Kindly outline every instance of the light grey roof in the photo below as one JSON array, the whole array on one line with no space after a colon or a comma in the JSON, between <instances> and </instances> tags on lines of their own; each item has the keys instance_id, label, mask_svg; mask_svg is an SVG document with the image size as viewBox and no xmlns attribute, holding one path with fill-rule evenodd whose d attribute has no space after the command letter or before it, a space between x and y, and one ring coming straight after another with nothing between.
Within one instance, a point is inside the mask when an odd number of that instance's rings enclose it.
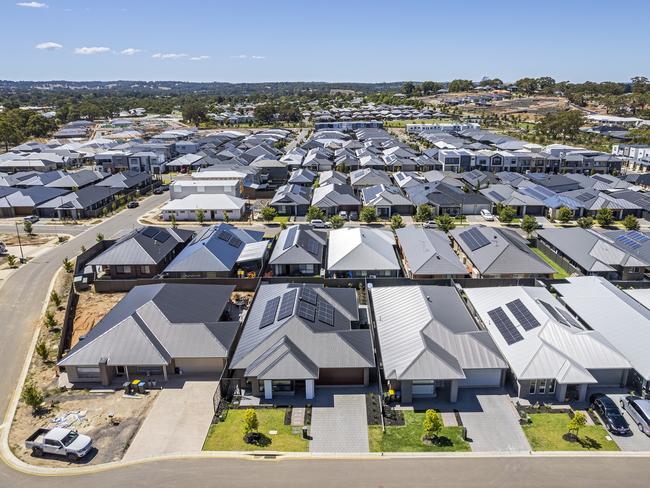
<instances>
[{"instance_id":1,"label":"light grey roof","mask_svg":"<svg viewBox=\"0 0 650 488\"><path fill-rule=\"evenodd\" d=\"M630 365L626 358L598 332L587 330L576 321L571 325L561 324L542 303L567 314L571 315L545 287L507 287L464 288L464 290L473 307L490 334L501 353L518 379L529 379L552 378L562 384L598 383L589 370L610 369L628 369ZM522 339L508 344L487 312L500 308L515 326ZM512 313L507 304L519 299L540 325L526 330Z\"/></svg>"},{"instance_id":2,"label":"light grey roof","mask_svg":"<svg viewBox=\"0 0 650 488\"><path fill-rule=\"evenodd\" d=\"M449 232L459 245L463 251L482 275L497 274L554 274L554 269L547 264L530 250L523 238L511 230L501 229L481 225L470 227L481 233L489 243L473 251L464 239L465 233L470 229L464 228L457 228Z\"/></svg>"},{"instance_id":3,"label":"light grey roof","mask_svg":"<svg viewBox=\"0 0 650 488\"><path fill-rule=\"evenodd\" d=\"M375 366L370 330L352 328L359 320L358 304L355 290L346 288L326 288L321 285L277 284L264 284L259 287L231 363L231 369L244 369L246 376L257 376L262 379L304 379L316 377L314 368L361 368ZM326 302L333 308L332 325L322 322L317 312L314 321L304 318L297 312L303 299L303 287L316 293L319 308ZM279 310L283 299L294 305L285 316L277 313L270 317L270 322L264 320L267 304L273 300L280 300Z\"/></svg>"},{"instance_id":4,"label":"light grey roof","mask_svg":"<svg viewBox=\"0 0 650 488\"><path fill-rule=\"evenodd\" d=\"M207 227L196 235L192 240L173 260L165 269L164 273L177 272L227 272L232 270L247 244L263 241L264 232L238 228L226 223L222 223L215 226Z\"/></svg>"},{"instance_id":5,"label":"light grey roof","mask_svg":"<svg viewBox=\"0 0 650 488\"><path fill-rule=\"evenodd\" d=\"M62 366L80 366L97 365L105 357L108 365L125 366L129 365L152 366L166 365L174 358L226 358L238 328L238 322L219 321L235 287L228 285L168 284L135 286L58 364Z\"/></svg>"},{"instance_id":6,"label":"light grey roof","mask_svg":"<svg viewBox=\"0 0 650 488\"><path fill-rule=\"evenodd\" d=\"M507 367L487 331L479 330L455 288L432 286L406 286L402 287L373 287L370 291L376 321L384 372L387 378L402 380L444 380L465 378L464 369L503 368Z\"/></svg>"},{"instance_id":7,"label":"light grey roof","mask_svg":"<svg viewBox=\"0 0 650 488\"><path fill-rule=\"evenodd\" d=\"M392 232L380 229L355 227L346 227L330 231L327 262L327 270L332 271L364 270L368 271L381 270L399 270L400 266L395 253L395 240Z\"/></svg>"},{"instance_id":8,"label":"light grey roof","mask_svg":"<svg viewBox=\"0 0 650 488\"><path fill-rule=\"evenodd\" d=\"M559 283L552 286L561 294L561 300L572 310L592 329L598 332L623 354L630 362L633 368L646 380L650 380L650 355L647 348L650 343L650 310L644 307L624 292L602 277L585 277L567 278L568 284Z\"/></svg>"},{"instance_id":9,"label":"light grey roof","mask_svg":"<svg viewBox=\"0 0 650 488\"><path fill-rule=\"evenodd\" d=\"M451 247L448 237L441 231L433 229L427 229L413 224L396 230L397 237L405 259L407 267L414 276L421 275L465 275L469 273Z\"/></svg>"},{"instance_id":10,"label":"light grey roof","mask_svg":"<svg viewBox=\"0 0 650 488\"><path fill-rule=\"evenodd\" d=\"M269 265L284 265L315 264L319 265L323 263L324 250L327 243L327 233L323 231L318 231L307 225L295 225L283 230L279 235L269 261Z\"/></svg>"}]
</instances>

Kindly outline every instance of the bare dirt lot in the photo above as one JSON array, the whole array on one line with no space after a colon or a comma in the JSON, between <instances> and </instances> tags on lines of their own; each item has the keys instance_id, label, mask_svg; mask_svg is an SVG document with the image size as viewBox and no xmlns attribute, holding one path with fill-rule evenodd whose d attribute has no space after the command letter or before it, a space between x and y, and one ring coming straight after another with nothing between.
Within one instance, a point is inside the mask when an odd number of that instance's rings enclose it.
<instances>
[{"instance_id":1,"label":"bare dirt lot","mask_svg":"<svg viewBox=\"0 0 650 488\"><path fill-rule=\"evenodd\" d=\"M96 293L93 291L88 291L80 293L73 325L73 329L70 347L72 347L78 342L80 337L88 333L125 295L125 293Z\"/></svg>"}]
</instances>

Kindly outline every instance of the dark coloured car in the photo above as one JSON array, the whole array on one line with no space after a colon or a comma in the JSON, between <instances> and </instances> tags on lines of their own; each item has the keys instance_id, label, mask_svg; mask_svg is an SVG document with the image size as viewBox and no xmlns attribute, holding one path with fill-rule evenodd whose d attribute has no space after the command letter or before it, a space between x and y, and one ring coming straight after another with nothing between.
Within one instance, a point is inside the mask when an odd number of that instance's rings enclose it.
<instances>
[{"instance_id":1,"label":"dark coloured car","mask_svg":"<svg viewBox=\"0 0 650 488\"><path fill-rule=\"evenodd\" d=\"M592 407L599 415L608 431L617 435L629 435L631 432L629 425L621 413L615 402L610 398L604 395L591 395Z\"/></svg>"},{"instance_id":2,"label":"dark coloured car","mask_svg":"<svg viewBox=\"0 0 650 488\"><path fill-rule=\"evenodd\" d=\"M139 204L137 201L132 201L127 204L127 208L131 209L136 208L140 205Z\"/></svg>"},{"instance_id":3,"label":"dark coloured car","mask_svg":"<svg viewBox=\"0 0 650 488\"><path fill-rule=\"evenodd\" d=\"M163 191L162 187L158 187L153 190L153 194L158 195L162 194L163 192Z\"/></svg>"}]
</instances>

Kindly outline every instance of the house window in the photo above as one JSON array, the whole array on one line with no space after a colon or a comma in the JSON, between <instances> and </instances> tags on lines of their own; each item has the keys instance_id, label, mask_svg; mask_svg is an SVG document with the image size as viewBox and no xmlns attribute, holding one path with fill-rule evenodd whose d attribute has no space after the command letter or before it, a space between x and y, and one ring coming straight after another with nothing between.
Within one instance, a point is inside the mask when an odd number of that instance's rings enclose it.
<instances>
[{"instance_id":1,"label":"house window","mask_svg":"<svg viewBox=\"0 0 650 488\"><path fill-rule=\"evenodd\" d=\"M146 265L144 265L140 267L140 272L144 274L149 274L150 272L150 266Z\"/></svg>"},{"instance_id":2,"label":"house window","mask_svg":"<svg viewBox=\"0 0 650 488\"><path fill-rule=\"evenodd\" d=\"M529 394L535 394L536 392L536 380L531 380L529 384Z\"/></svg>"},{"instance_id":3,"label":"house window","mask_svg":"<svg viewBox=\"0 0 650 488\"><path fill-rule=\"evenodd\" d=\"M555 389L556 383L555 379L549 379L548 382L547 389L547 393L549 394L553 394L555 393Z\"/></svg>"},{"instance_id":4,"label":"house window","mask_svg":"<svg viewBox=\"0 0 650 488\"><path fill-rule=\"evenodd\" d=\"M124 274L130 274L131 272L131 266L116 266L116 269L117 273Z\"/></svg>"},{"instance_id":5,"label":"house window","mask_svg":"<svg viewBox=\"0 0 650 488\"><path fill-rule=\"evenodd\" d=\"M294 382L291 380L272 380L272 390L275 392L290 392L294 391Z\"/></svg>"},{"instance_id":6,"label":"house window","mask_svg":"<svg viewBox=\"0 0 650 488\"><path fill-rule=\"evenodd\" d=\"M77 370L77 376L80 378L98 378L100 375L100 368L98 367L78 367Z\"/></svg>"},{"instance_id":7,"label":"house window","mask_svg":"<svg viewBox=\"0 0 650 488\"><path fill-rule=\"evenodd\" d=\"M546 379L542 379L538 381L538 386L537 390L539 394L545 394L546 392Z\"/></svg>"}]
</instances>

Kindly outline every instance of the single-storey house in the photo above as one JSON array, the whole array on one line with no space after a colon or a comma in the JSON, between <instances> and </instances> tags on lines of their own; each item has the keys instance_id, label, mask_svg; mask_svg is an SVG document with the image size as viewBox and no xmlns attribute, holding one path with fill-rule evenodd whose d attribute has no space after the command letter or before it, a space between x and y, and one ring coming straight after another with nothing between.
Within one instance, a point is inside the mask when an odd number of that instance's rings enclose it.
<instances>
[{"instance_id":1,"label":"single-storey house","mask_svg":"<svg viewBox=\"0 0 650 488\"><path fill-rule=\"evenodd\" d=\"M415 208L411 200L404 195L397 186L389 185L387 186L382 184L363 188L361 192L363 205L369 207L375 208L378 217L387 219L396 214L403 215L413 215Z\"/></svg>"},{"instance_id":2,"label":"single-storey house","mask_svg":"<svg viewBox=\"0 0 650 488\"><path fill-rule=\"evenodd\" d=\"M392 232L382 229L359 227L344 227L329 232L329 241L327 255L327 274L332 277L364 277L368 276L387 277L398 277L401 273L401 268L396 253L396 242Z\"/></svg>"},{"instance_id":3,"label":"single-storey house","mask_svg":"<svg viewBox=\"0 0 650 488\"><path fill-rule=\"evenodd\" d=\"M287 184L278 188L269 205L277 210L278 215L302 216L306 215L311 199L311 188L293 184L291 185Z\"/></svg>"},{"instance_id":4,"label":"single-storey house","mask_svg":"<svg viewBox=\"0 0 650 488\"><path fill-rule=\"evenodd\" d=\"M161 208L162 216L163 220L168 221L174 216L176 220L198 220L199 211L203 211L203 218L207 221L224 220L225 215L234 220L240 220L245 213L246 203L244 199L230 195L222 194L197 194L189 195L185 197L171 200Z\"/></svg>"},{"instance_id":5,"label":"single-storey house","mask_svg":"<svg viewBox=\"0 0 650 488\"><path fill-rule=\"evenodd\" d=\"M308 225L295 225L281 231L276 241L269 263L272 274L276 276L289 276L301 275L310 276L319 275L324 267L325 250L327 243L327 232L314 229Z\"/></svg>"},{"instance_id":6,"label":"single-storey house","mask_svg":"<svg viewBox=\"0 0 650 488\"><path fill-rule=\"evenodd\" d=\"M319 208L324 211L327 216L335 215L344 210L349 213L353 211L360 212L361 208L361 203L355 194L351 186L346 184L333 184L329 183L321 186L314 189L312 199L312 205Z\"/></svg>"}]
</instances>

